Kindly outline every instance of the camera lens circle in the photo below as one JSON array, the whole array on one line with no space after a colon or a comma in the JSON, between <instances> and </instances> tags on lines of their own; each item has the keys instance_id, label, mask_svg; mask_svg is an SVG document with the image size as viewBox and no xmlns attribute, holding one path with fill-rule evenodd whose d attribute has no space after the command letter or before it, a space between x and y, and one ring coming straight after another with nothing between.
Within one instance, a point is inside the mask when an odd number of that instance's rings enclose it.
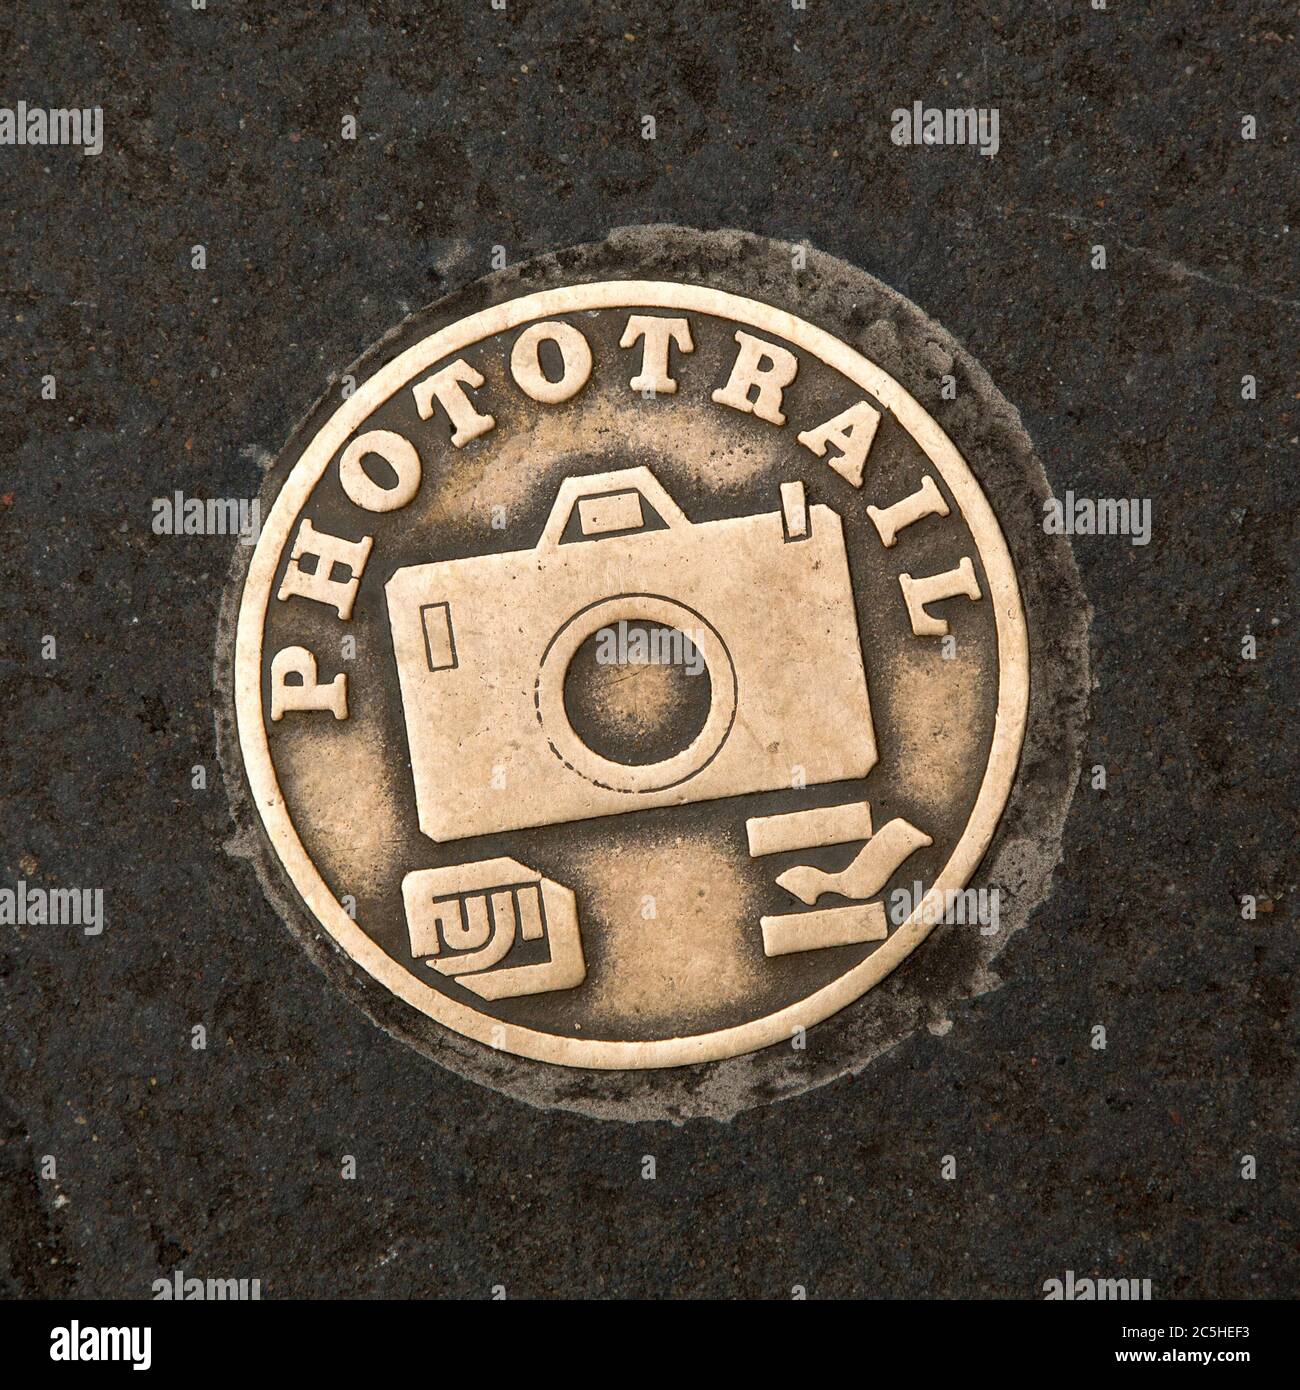
<instances>
[{"instance_id":1,"label":"camera lens circle","mask_svg":"<svg viewBox=\"0 0 1300 1390\"><path fill-rule=\"evenodd\" d=\"M703 653L684 630L651 620L633 619L602 628L585 640L574 654L564 678L564 704L569 723L593 752L626 766L658 763L686 749L703 730L712 705L710 676Z\"/></svg>"},{"instance_id":2,"label":"camera lens circle","mask_svg":"<svg viewBox=\"0 0 1300 1390\"><path fill-rule=\"evenodd\" d=\"M535 690L535 707L551 750L565 765L598 786L631 794L663 791L688 781L709 765L724 744L735 717L737 685L734 667L723 639L701 614L661 594L627 594L599 600L579 611L556 632L542 657ZM604 633L607 652L616 655L621 633L625 655L638 650L631 635L647 627L690 635L691 650L709 672L708 713L686 746L650 762L625 762L606 756L589 744L572 725L566 699L567 678L575 656L590 639Z\"/></svg>"}]
</instances>

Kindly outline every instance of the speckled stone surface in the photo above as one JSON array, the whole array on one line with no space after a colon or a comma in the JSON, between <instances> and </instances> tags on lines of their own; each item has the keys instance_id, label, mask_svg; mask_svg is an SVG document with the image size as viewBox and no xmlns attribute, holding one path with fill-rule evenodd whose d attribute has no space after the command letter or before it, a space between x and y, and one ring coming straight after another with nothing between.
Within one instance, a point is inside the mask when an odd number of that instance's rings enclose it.
<instances>
[{"instance_id":1,"label":"speckled stone surface","mask_svg":"<svg viewBox=\"0 0 1300 1390\"><path fill-rule=\"evenodd\" d=\"M0 402L0 882L104 888L107 930L0 926L0 1291L10 1295L144 1296L171 1272L261 1279L264 1297L314 1296L655 1296L904 1296L1034 1297L1064 1271L1151 1279L1155 1296L1280 1296L1296 1292L1294 798L1295 258L1285 190L1293 184L1295 18L1281 5L938 6L622 5L615 11L526 3L342 7L71 5L59 14L23 0L0 19L8 104L104 107L105 151L2 147ZM225 851L234 827L215 757L212 659L230 541L153 535L155 495L254 496L265 464L329 380L416 307L487 273L496 244L513 260L659 221L804 240L867 271L911 299L965 345L1019 412L1056 493L1152 499L1152 544L1079 537L1073 547L1092 612L1092 717L1053 895L997 959L1002 988L955 1007L947 1034L916 1033L856 1076L722 1123L623 1124L532 1108L452 1074L377 1029L291 942L248 865ZM1000 152L893 146L890 111L913 103L1000 108Z\"/></svg>"}]
</instances>

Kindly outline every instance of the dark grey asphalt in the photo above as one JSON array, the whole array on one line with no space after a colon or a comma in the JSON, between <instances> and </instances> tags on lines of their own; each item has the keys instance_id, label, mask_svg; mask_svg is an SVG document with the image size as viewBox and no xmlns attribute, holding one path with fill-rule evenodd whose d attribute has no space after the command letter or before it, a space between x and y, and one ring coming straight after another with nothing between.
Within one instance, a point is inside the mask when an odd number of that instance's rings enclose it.
<instances>
[{"instance_id":1,"label":"dark grey asphalt","mask_svg":"<svg viewBox=\"0 0 1300 1390\"><path fill-rule=\"evenodd\" d=\"M1064 1271L1151 1278L1157 1297L1294 1295L1300 1264L1296 1246L1294 591L1296 532L1295 18L1286 6L1260 3L956 4L568 4L270 5L20 4L0 18L6 102L105 107L105 152L1 147L0 380L0 881L104 887L107 931L0 927L0 1293L141 1296L171 1272L261 1278L265 1296L542 1295L924 1295L1033 1297ZM448 1073L383 1033L324 979L282 927L249 866L222 849L233 827L213 748L212 657L229 542L153 536L149 500L170 491L253 496L263 464L332 377L414 308L486 272L497 243L512 259L665 220L805 240L868 271L915 301L966 345L1021 413L1056 493L1153 499L1153 543L1078 539L1074 550L1093 609L1094 706L1084 763L1106 766L1107 790L1077 794L1052 897L998 960L1005 987L957 1009L947 1036L916 1035L853 1079L722 1124L624 1125L535 1110ZM1001 151L895 148L888 113L912 102L1000 107ZM1239 919L1241 894L1262 900L1256 921ZM210 1029L206 1052L188 1047L193 1023ZM358 115L358 140L339 139L343 114ZM358 1180L340 1181L341 1155L357 1156ZM1239 138L1245 112L1259 116L1259 139ZM1259 400L1240 400L1242 375L1258 377Z\"/></svg>"}]
</instances>

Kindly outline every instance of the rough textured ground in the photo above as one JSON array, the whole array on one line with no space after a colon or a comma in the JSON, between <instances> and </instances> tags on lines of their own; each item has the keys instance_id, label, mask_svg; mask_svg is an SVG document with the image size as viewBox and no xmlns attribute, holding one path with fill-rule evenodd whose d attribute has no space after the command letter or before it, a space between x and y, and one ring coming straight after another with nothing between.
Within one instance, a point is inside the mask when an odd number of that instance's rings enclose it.
<instances>
[{"instance_id":1,"label":"rough textured ground","mask_svg":"<svg viewBox=\"0 0 1300 1390\"><path fill-rule=\"evenodd\" d=\"M1294 972L1295 406L1294 14L1281 4L838 5L551 6L519 0L371 7L190 4L44 7L23 0L0 19L7 102L105 107L105 153L3 147L1 420L0 881L104 887L108 930L0 927L0 1289L12 1295L141 1295L170 1272L261 1278L265 1295L654 1295L1034 1295L1063 1271L1149 1278L1160 1295L1277 1296L1296 1292ZM282 928L250 869L221 848L232 827L213 752L212 648L229 542L153 536L149 499L170 492L253 496L264 459L333 374L416 306L486 271L494 244L514 258L661 220L807 240L894 285L964 342L1021 412L1057 493L1153 499L1153 543L1079 538L1075 551L1093 609L1094 712L1084 763L1105 765L1108 786L1076 796L1053 896L998 960L1005 987L957 1009L948 1035L913 1037L853 1079L722 1124L628 1126L533 1110L454 1076L389 1038L327 984ZM1001 151L892 146L888 113L912 102L1000 107ZM1240 139L1242 113L1258 115L1259 139ZM1257 920L1241 921L1240 895L1260 898ZM207 1051L189 1048L194 1023L209 1027Z\"/></svg>"}]
</instances>

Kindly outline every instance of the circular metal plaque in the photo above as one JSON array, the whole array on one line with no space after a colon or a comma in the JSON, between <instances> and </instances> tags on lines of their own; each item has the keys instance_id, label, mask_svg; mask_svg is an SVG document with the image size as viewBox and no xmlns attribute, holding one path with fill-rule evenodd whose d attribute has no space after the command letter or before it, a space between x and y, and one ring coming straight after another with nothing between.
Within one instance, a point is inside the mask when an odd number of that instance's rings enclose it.
<instances>
[{"instance_id":1,"label":"circular metal plaque","mask_svg":"<svg viewBox=\"0 0 1300 1390\"><path fill-rule=\"evenodd\" d=\"M230 679L237 750L257 853L291 923L309 937L327 933L384 1025L438 1054L440 1039L408 1011L490 1052L494 1085L511 1058L600 1073L690 1067L767 1049L806 1050L813 1027L863 998L943 926L988 937L1000 887L975 882L1013 790L1026 731L1033 656L1016 568L988 493L916 390L954 401L976 389L944 344L917 383L857 341L793 310L807 262L794 247L783 302L734 290L735 269L656 275L643 245L565 269L565 256L481 283L409 321L318 405L270 476L263 531L239 584ZM375 984L409 1009L375 1003ZM776 252L764 242L766 289Z\"/></svg>"}]
</instances>

